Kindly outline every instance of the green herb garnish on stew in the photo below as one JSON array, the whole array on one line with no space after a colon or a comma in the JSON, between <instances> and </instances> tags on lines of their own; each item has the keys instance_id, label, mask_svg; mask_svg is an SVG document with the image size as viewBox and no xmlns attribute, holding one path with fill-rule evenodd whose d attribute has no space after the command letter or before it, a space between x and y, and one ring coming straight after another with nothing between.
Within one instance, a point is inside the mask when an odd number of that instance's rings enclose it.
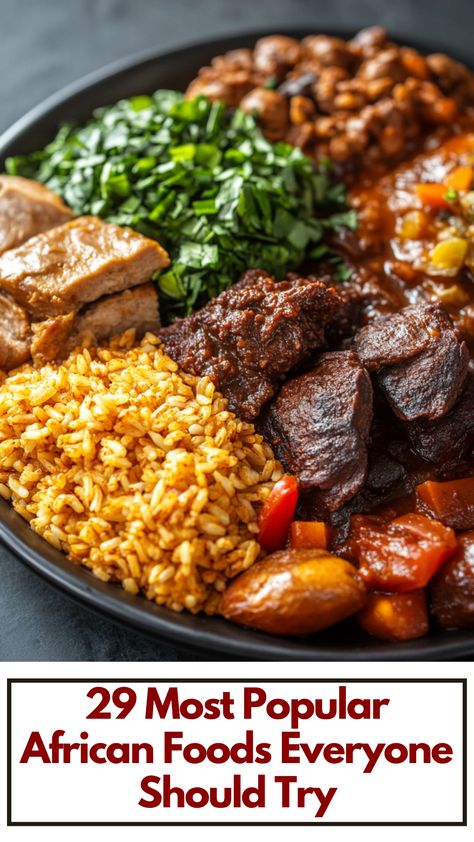
<instances>
[{"instance_id":1,"label":"green herb garnish on stew","mask_svg":"<svg viewBox=\"0 0 474 842\"><path fill-rule=\"evenodd\" d=\"M77 214L93 214L134 229L161 242L171 255L171 267L156 278L169 316L183 315L230 286L246 268L261 267L280 278L289 270L296 269L308 255L331 256L323 240L326 231L356 226L355 212L347 210L344 186L334 180L330 163L317 166L298 149L283 143L271 143L263 137L255 117L239 110L229 111L224 105L201 96L191 101L175 91L159 90L152 96L139 96L96 111L84 127L62 126L56 137L43 151L7 159L7 172L35 178L57 191Z\"/></svg>"}]
</instances>

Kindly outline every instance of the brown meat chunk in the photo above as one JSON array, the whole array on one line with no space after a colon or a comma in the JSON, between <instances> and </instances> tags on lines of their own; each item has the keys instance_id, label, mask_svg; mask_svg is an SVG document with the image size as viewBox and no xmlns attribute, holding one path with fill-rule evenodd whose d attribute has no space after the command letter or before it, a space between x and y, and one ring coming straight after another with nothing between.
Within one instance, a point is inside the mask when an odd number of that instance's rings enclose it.
<instances>
[{"instance_id":1,"label":"brown meat chunk","mask_svg":"<svg viewBox=\"0 0 474 842\"><path fill-rule=\"evenodd\" d=\"M437 419L447 414L459 397L467 375L469 356L466 344L460 338L449 316L440 304L428 305L407 307L398 313L371 324L360 330L355 339L355 347L362 362L370 370L377 372L377 381L395 414L403 420L412 421L420 418Z\"/></svg>"},{"instance_id":2,"label":"brown meat chunk","mask_svg":"<svg viewBox=\"0 0 474 842\"><path fill-rule=\"evenodd\" d=\"M32 324L32 332L33 336L31 344L31 353L33 361L36 365L42 365L48 362L60 359L67 355L69 347L69 342L75 318L74 313L56 316L46 320Z\"/></svg>"},{"instance_id":3,"label":"brown meat chunk","mask_svg":"<svg viewBox=\"0 0 474 842\"><path fill-rule=\"evenodd\" d=\"M336 322L331 326L328 336L331 347L339 346L340 341L352 339L356 330L361 326L384 317L394 312L400 306L398 302L388 289L384 288L381 281L375 273L363 266L357 266L351 263L352 274L349 280L337 284L337 291L343 302L343 306Z\"/></svg>"},{"instance_id":4,"label":"brown meat chunk","mask_svg":"<svg viewBox=\"0 0 474 842\"><path fill-rule=\"evenodd\" d=\"M436 327L432 327L433 315L437 319L438 305L428 305L424 307L409 307L386 318L380 319L361 329L358 333L355 340L355 348L362 363L370 370L379 370L383 367L405 361L417 355L426 349L433 339L432 332ZM447 316L442 311L442 318L448 320Z\"/></svg>"},{"instance_id":5,"label":"brown meat chunk","mask_svg":"<svg viewBox=\"0 0 474 842\"><path fill-rule=\"evenodd\" d=\"M406 363L384 369L379 376L379 382L395 414L402 419L411 420L422 418L437 419L449 412L461 392L467 373L469 357L466 344L455 338L454 332L450 335L445 335L424 353Z\"/></svg>"},{"instance_id":6,"label":"brown meat chunk","mask_svg":"<svg viewBox=\"0 0 474 842\"><path fill-rule=\"evenodd\" d=\"M77 315L71 313L63 316L59 316L33 324L32 356L35 364L44 364L45 362L63 358L68 351L84 341L97 343L106 338L133 328L139 337L148 331L157 331L160 326L157 291L154 284L150 283L113 295L106 296L82 309Z\"/></svg>"},{"instance_id":7,"label":"brown meat chunk","mask_svg":"<svg viewBox=\"0 0 474 842\"><path fill-rule=\"evenodd\" d=\"M336 316L340 301L335 291L322 283L301 278L275 282L269 277L259 277L255 285L245 285L245 281L221 294L192 316L187 317L160 331L166 352L187 371L196 375L208 375L228 400L230 409L243 419L251 421L256 418L264 404L274 396L277 386L286 374L324 344L326 325Z\"/></svg>"},{"instance_id":8,"label":"brown meat chunk","mask_svg":"<svg viewBox=\"0 0 474 842\"><path fill-rule=\"evenodd\" d=\"M34 181L17 176L0 175L0 254L9 249L15 248L23 243L29 238L49 229L64 223L72 217L72 213L56 194L44 186Z\"/></svg>"},{"instance_id":9,"label":"brown meat chunk","mask_svg":"<svg viewBox=\"0 0 474 842\"><path fill-rule=\"evenodd\" d=\"M444 628L474 628L474 532L469 532L459 537L460 547L456 554L443 565L430 584L431 610L438 624Z\"/></svg>"},{"instance_id":10,"label":"brown meat chunk","mask_svg":"<svg viewBox=\"0 0 474 842\"><path fill-rule=\"evenodd\" d=\"M243 272L238 281L232 287L234 291L251 286L255 286L270 280L275 281L274 277L269 275L265 270L258 268L254 269L249 269Z\"/></svg>"},{"instance_id":11,"label":"brown meat chunk","mask_svg":"<svg viewBox=\"0 0 474 842\"><path fill-rule=\"evenodd\" d=\"M434 464L438 467L444 467L458 462L464 458L474 443L474 375L469 373L461 396L450 412L441 418L434 420L420 419L406 424L405 428L413 451L423 459Z\"/></svg>"},{"instance_id":12,"label":"brown meat chunk","mask_svg":"<svg viewBox=\"0 0 474 842\"><path fill-rule=\"evenodd\" d=\"M76 319L74 332L75 336L83 336L90 333L98 340L134 328L139 336L149 331L156 332L160 326L159 310L157 288L152 282L117 294L105 297L81 310Z\"/></svg>"},{"instance_id":13,"label":"brown meat chunk","mask_svg":"<svg viewBox=\"0 0 474 842\"><path fill-rule=\"evenodd\" d=\"M9 293L37 319L66 314L104 295L113 293L147 282L155 271L170 264L168 256L159 244L129 229L105 222L98 218L89 216L78 218L68 223L38 235L16 249L4 253L0 258L0 287Z\"/></svg>"},{"instance_id":14,"label":"brown meat chunk","mask_svg":"<svg viewBox=\"0 0 474 842\"><path fill-rule=\"evenodd\" d=\"M7 371L17 367L27 361L30 355L30 321L25 310L7 295L0 293L0 369Z\"/></svg>"},{"instance_id":15,"label":"brown meat chunk","mask_svg":"<svg viewBox=\"0 0 474 842\"><path fill-rule=\"evenodd\" d=\"M367 467L367 445L372 417L372 389L370 379L353 352L332 352L321 355L314 369L285 383L276 399L270 405L264 415L262 426L264 434L287 470L296 475L303 491L318 491L318 497L330 511L336 510L360 489L365 479Z\"/></svg>"},{"instance_id":16,"label":"brown meat chunk","mask_svg":"<svg viewBox=\"0 0 474 842\"><path fill-rule=\"evenodd\" d=\"M348 557L352 556L348 541L351 519L354 515L376 511L382 506L386 506L409 495L418 479L417 475L412 473L400 462L389 454L375 450L373 443L369 441L369 459L366 479L357 494L347 501L336 512L329 512L317 492L309 493L300 501L301 513L304 518L315 520L324 520L331 525L331 549Z\"/></svg>"},{"instance_id":17,"label":"brown meat chunk","mask_svg":"<svg viewBox=\"0 0 474 842\"><path fill-rule=\"evenodd\" d=\"M344 505L335 515L330 517L331 523L334 527L345 527L352 515L372 511L383 505L390 503L409 494L413 487L414 481L403 465L388 454L380 453L373 453L369 447L369 461L366 479L359 492Z\"/></svg>"}]
</instances>

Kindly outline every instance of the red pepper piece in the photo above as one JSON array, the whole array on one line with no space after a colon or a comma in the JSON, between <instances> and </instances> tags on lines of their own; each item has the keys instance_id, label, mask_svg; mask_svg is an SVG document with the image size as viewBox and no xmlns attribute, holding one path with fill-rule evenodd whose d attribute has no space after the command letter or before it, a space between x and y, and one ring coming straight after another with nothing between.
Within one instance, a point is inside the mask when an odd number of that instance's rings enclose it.
<instances>
[{"instance_id":1,"label":"red pepper piece","mask_svg":"<svg viewBox=\"0 0 474 842\"><path fill-rule=\"evenodd\" d=\"M271 552L283 549L287 541L291 523L294 517L298 498L298 486L296 478L290 475L285 475L275 485L262 508L259 519L259 542L266 551Z\"/></svg>"}]
</instances>

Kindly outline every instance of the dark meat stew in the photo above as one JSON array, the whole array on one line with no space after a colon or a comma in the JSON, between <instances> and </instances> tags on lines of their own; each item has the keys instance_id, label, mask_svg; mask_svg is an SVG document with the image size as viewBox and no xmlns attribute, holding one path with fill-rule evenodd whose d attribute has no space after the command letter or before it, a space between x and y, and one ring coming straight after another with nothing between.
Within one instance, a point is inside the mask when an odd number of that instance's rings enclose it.
<instances>
[{"instance_id":1,"label":"dark meat stew","mask_svg":"<svg viewBox=\"0 0 474 842\"><path fill-rule=\"evenodd\" d=\"M353 267L349 281L333 285L342 302L325 325L325 343L300 360L261 411L257 423L288 473L297 477L300 492L297 512L289 539L296 572L308 547L339 554L357 565L368 592L366 606L358 617L361 628L383 639L408 639L428 633L430 600L434 622L447 628L472 624L473 570L469 563L474 511L474 453L473 376L469 370L474 338L474 195L473 74L444 55L421 56L413 50L392 44L377 27L347 42L323 36L308 37L300 43L284 37L261 38L253 52L239 51L217 58L190 86L191 93L200 90L259 114L267 137L287 139L318 159L328 154L351 184L351 202L358 212L357 231L344 230L331 240ZM250 596L239 620L265 629L257 596ZM237 619L238 612L224 601L224 615ZM309 278L331 284L318 271ZM438 570L427 599L425 590ZM264 561L256 579L263 581ZM247 584L253 586L252 569Z\"/></svg>"}]
</instances>

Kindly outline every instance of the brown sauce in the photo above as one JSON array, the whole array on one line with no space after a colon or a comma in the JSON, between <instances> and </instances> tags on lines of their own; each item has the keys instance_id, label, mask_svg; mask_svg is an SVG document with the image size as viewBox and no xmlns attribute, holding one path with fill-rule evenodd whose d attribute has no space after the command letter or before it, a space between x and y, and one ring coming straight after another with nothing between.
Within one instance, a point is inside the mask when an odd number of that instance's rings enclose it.
<instances>
[{"instance_id":1,"label":"brown sauce","mask_svg":"<svg viewBox=\"0 0 474 842\"><path fill-rule=\"evenodd\" d=\"M442 207L427 206L417 193L417 185L444 185L458 168L467 168L474 165L474 132L466 131L418 154L381 178L365 173L351 191L351 200L359 215L359 227L357 233L359 252L359 265L375 274L382 289L400 307L423 302L440 302L464 332L472 350L474 346L474 263L471 255L474 212L471 223L470 200L474 199L473 184L467 189L459 191L453 201ZM435 248L445 238L467 242L467 252L459 267L433 263L432 256Z\"/></svg>"}]
</instances>

